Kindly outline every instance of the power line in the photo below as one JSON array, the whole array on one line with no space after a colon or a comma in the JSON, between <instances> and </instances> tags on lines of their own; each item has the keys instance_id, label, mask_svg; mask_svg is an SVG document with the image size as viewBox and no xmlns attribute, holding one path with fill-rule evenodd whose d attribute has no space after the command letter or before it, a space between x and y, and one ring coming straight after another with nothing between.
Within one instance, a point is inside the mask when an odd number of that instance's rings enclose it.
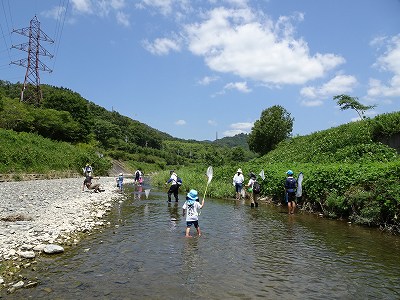
<instances>
[{"instance_id":1,"label":"power line","mask_svg":"<svg viewBox=\"0 0 400 300\"><path fill-rule=\"evenodd\" d=\"M7 29L6 32L8 33L7 35L10 39L10 46L12 43L11 36L10 32L11 32L8 22L8 16L6 12L6 9L4 5L4 0L2 0L2 8ZM7 51L9 59L11 60L11 57L8 45L6 38L6 34L4 29L3 31L3 27L0 22L0 29ZM10 9L9 2L7 2L8 4L8 9L10 13ZM11 12L10 15L9 13L11 22L12 22Z\"/></svg>"},{"instance_id":2,"label":"power line","mask_svg":"<svg viewBox=\"0 0 400 300\"><path fill-rule=\"evenodd\" d=\"M54 70L56 60L58 53L59 48L62 34L65 22L68 9L69 5L69 0L60 0L59 11L58 9L57 18L57 23L55 31L55 43L56 47L54 56L55 58L53 62L53 68Z\"/></svg>"}]
</instances>

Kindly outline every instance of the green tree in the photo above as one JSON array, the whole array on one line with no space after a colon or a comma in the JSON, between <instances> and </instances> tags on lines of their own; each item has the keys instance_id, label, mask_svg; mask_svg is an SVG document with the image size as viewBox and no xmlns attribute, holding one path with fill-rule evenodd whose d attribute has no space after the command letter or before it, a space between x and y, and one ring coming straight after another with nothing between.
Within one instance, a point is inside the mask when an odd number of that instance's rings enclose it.
<instances>
[{"instance_id":1,"label":"green tree","mask_svg":"<svg viewBox=\"0 0 400 300\"><path fill-rule=\"evenodd\" d=\"M106 148L112 148L118 143L118 139L122 139L123 137L120 127L112 123L98 118L94 118L94 132L98 141Z\"/></svg>"},{"instance_id":2,"label":"green tree","mask_svg":"<svg viewBox=\"0 0 400 300\"><path fill-rule=\"evenodd\" d=\"M371 105L367 106L362 104L359 102L357 97L351 97L347 95L341 94L343 95L338 95L333 97L333 99L337 101L337 103L340 107L341 110L354 109L358 114L361 120L365 120L365 112L370 109L372 109L376 107L376 105ZM370 132L371 132L369 119L368 119L366 124L366 128L370 137L370 139L372 138Z\"/></svg>"},{"instance_id":3,"label":"green tree","mask_svg":"<svg viewBox=\"0 0 400 300\"><path fill-rule=\"evenodd\" d=\"M376 105L372 105L368 106L364 105L359 102L357 97L351 97L347 95L341 94L343 95L337 95L333 97L333 99L338 102L337 103L340 107L341 110L353 109L357 112L361 120L365 118L365 112L370 109L372 109L376 107Z\"/></svg>"},{"instance_id":4,"label":"green tree","mask_svg":"<svg viewBox=\"0 0 400 300\"><path fill-rule=\"evenodd\" d=\"M78 133L77 132L79 141L87 141L87 137L91 131L91 119L89 113L88 101L83 98L77 93L64 88L51 88L45 85L43 87L43 95L42 108L53 109L59 111L65 111L69 113L76 122L78 122L80 129Z\"/></svg>"},{"instance_id":5,"label":"green tree","mask_svg":"<svg viewBox=\"0 0 400 300\"><path fill-rule=\"evenodd\" d=\"M256 121L248 138L249 149L262 155L263 155L274 149L278 143L288 138L293 128L293 124L294 118L291 118L290 113L285 110L282 106L276 105L263 111L259 120Z\"/></svg>"}]
</instances>

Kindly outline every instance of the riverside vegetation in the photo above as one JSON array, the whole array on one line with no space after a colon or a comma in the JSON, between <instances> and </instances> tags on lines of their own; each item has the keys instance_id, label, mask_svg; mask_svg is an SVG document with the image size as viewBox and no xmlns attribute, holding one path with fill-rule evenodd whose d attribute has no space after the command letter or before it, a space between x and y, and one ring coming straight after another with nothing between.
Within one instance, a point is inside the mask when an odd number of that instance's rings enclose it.
<instances>
[{"instance_id":1,"label":"riverside vegetation","mask_svg":"<svg viewBox=\"0 0 400 300\"><path fill-rule=\"evenodd\" d=\"M214 178L207 191L209 197L226 198L233 197L232 177L238 167L242 168L245 175L251 172L258 173L264 169L265 181L258 176L258 180L262 185L261 195L269 198L276 203L282 203L284 195L283 184L288 169L295 170L295 177L302 171L304 175L303 188L303 195L300 203L303 209L312 212L321 212L325 217L346 219L358 224L380 227L395 234L400 234L400 158L395 149L379 142L395 135L400 139L400 112L379 115L371 120L364 120L347 124L308 135L295 137L281 142L276 148L265 155L247 162L225 166L214 167ZM184 179L183 189L193 188L198 189L201 196L205 188L205 166L197 166L178 169L179 176ZM157 174L154 183L161 185L168 176L167 172Z\"/></svg>"},{"instance_id":2,"label":"riverside vegetation","mask_svg":"<svg viewBox=\"0 0 400 300\"><path fill-rule=\"evenodd\" d=\"M232 177L237 168L241 167L245 173L265 171L265 180L261 181L262 195L279 204L282 200L285 171L290 168L295 171L295 175L304 172L302 206L304 210L321 212L328 217L348 219L359 224L381 227L394 233L400 233L399 215L400 211L400 189L399 185L400 163L399 155L395 149L386 145L387 140L400 134L400 112L380 115L374 118L351 123L308 135L289 138L280 143L265 155L259 157L248 149L243 135L214 142L177 139L144 124L98 106L67 89L43 85L43 102L37 107L19 101L20 85L0 80L0 173L13 175L15 180L20 179L22 173L80 172L86 162L91 162L96 175L106 175L111 166L112 159L122 161L131 170L138 168L147 173L156 172L152 179L152 184L163 186L171 168L175 169L184 180L183 189L197 188L202 196L206 185L205 171L210 164L214 167L214 178L208 189L208 197L232 197ZM232 145L234 139L239 142Z\"/></svg>"}]
</instances>

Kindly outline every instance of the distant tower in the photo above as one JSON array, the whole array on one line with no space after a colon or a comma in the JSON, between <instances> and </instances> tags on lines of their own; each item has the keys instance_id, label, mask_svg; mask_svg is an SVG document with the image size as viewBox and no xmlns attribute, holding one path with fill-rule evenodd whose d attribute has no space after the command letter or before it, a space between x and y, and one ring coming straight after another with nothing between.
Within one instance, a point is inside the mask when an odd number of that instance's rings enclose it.
<instances>
[{"instance_id":1,"label":"distant tower","mask_svg":"<svg viewBox=\"0 0 400 300\"><path fill-rule=\"evenodd\" d=\"M29 42L15 46L13 44L12 48L18 49L28 53L28 58L15 61L10 63L26 67L26 73L23 86L21 92L21 101L29 102L39 106L42 99L42 94L40 86L40 81L39 70L53 72L47 66L40 61L39 55L54 57L49 52L40 45L40 41L44 41L54 43L54 41L45 34L40 28L40 23L36 16L30 21L30 26L26 28L14 30L12 31L17 33L29 37Z\"/></svg>"},{"instance_id":2,"label":"distant tower","mask_svg":"<svg viewBox=\"0 0 400 300\"><path fill-rule=\"evenodd\" d=\"M218 140L218 132L216 130L216 140Z\"/></svg>"}]
</instances>

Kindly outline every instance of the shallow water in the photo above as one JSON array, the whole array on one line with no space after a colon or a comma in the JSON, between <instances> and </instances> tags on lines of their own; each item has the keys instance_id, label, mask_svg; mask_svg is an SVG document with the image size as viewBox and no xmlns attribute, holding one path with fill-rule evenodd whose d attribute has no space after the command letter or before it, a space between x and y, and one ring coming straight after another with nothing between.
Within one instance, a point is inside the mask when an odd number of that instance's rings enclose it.
<instances>
[{"instance_id":1,"label":"shallow water","mask_svg":"<svg viewBox=\"0 0 400 300\"><path fill-rule=\"evenodd\" d=\"M151 190L147 200L144 187L139 192L132 187L125 187L126 198L124 202L116 204L108 219L113 225L94 234L63 254L55 257L45 257L39 265L36 274L41 284L34 288L17 290L13 295L7 295L7 299L250 299L261 297L273 299L400 299L400 238L384 234L377 230L360 227L337 221L328 220L305 214L287 215L286 210L268 205L261 205L255 209L250 208L249 203L226 200L207 199L199 221L203 234L199 239L192 228L193 238L184 238L185 220L181 215L184 195L180 195L181 202L168 204L166 200L166 192Z\"/></svg>"}]
</instances>

